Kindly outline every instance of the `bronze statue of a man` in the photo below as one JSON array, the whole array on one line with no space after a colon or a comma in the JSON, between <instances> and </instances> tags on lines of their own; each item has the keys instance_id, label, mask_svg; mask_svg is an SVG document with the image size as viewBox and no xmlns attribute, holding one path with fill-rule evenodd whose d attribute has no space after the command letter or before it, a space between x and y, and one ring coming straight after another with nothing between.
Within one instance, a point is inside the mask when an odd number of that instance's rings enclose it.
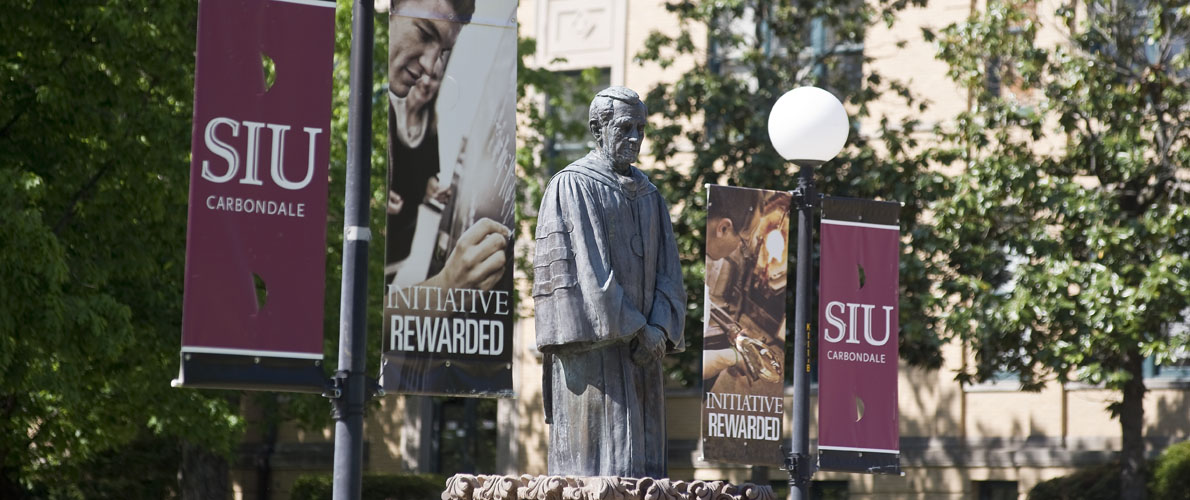
<instances>
[{"instance_id":1,"label":"bronze statue of a man","mask_svg":"<svg viewBox=\"0 0 1190 500\"><path fill-rule=\"evenodd\" d=\"M589 127L597 148L556 174L549 183L540 208L536 236L534 288L537 344L545 356L543 387L546 417L550 425L549 474L557 475L665 477L667 466L662 356L684 350L683 328L686 302L680 265L667 205L655 186L634 165L640 150L647 112L635 91L622 87L611 87L598 93L590 105Z\"/></svg>"}]
</instances>

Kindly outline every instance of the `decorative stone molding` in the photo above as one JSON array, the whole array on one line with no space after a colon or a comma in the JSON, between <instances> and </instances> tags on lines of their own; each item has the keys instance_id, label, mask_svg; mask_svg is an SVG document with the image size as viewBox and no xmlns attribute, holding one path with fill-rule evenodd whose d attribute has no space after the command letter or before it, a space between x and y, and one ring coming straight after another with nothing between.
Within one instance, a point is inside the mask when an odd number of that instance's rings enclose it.
<instances>
[{"instance_id":1,"label":"decorative stone molding","mask_svg":"<svg viewBox=\"0 0 1190 500\"><path fill-rule=\"evenodd\" d=\"M736 485L723 481L687 481L667 479L606 477L536 476L526 475L514 476L480 475L457 474L447 480L445 489L441 496L441 500L776 500L771 486L748 483Z\"/></svg>"},{"instance_id":2,"label":"decorative stone molding","mask_svg":"<svg viewBox=\"0 0 1190 500\"><path fill-rule=\"evenodd\" d=\"M537 46L536 63L551 70L558 71L578 70L594 67L606 67L611 69L611 85L622 85L626 58L625 50L628 6L626 0L537 0L536 34Z\"/></svg>"}]
</instances>

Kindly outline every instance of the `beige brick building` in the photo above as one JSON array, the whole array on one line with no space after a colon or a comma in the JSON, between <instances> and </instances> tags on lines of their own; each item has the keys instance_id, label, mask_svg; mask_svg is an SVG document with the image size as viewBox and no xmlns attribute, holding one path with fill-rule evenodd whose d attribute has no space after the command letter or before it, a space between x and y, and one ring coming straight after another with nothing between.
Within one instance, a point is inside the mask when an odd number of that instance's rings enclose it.
<instances>
[{"instance_id":1,"label":"beige brick building","mask_svg":"<svg viewBox=\"0 0 1190 500\"><path fill-rule=\"evenodd\" d=\"M953 379L967 357L962 345L944 345L944 365L939 371L902 367L900 378L900 424L903 477L820 472L814 476L834 498L902 498L906 499L1021 498L1038 482L1069 473L1079 467L1106 462L1120 446L1120 426L1105 407L1120 396L1093 386L1052 384L1038 393L1020 392L1013 380L964 387ZM516 331L515 379L517 398L493 402L386 396L366 424L366 469L373 472L434 471L449 474L468 467L480 473L544 474L548 432L541 411L541 358L534 348L533 318L521 318ZM632 63L650 30L677 31L676 20L659 0L522 0L519 9L520 32L539 41L535 64L567 58L549 67L561 71L603 67L609 82L645 91L660 81L672 81L692 64L680 61L667 70ZM917 94L927 96L933 105L920 119L928 128L968 107L967 93L945 77L945 66L934 58L934 47L921 39L921 27L938 29L965 18L983 3L975 0L933 0L927 8L907 9L891 29L877 23L863 43L864 54L872 58L871 69L909 82ZM708 463L698 459L699 395L696 389L674 389L668 399L671 477L682 479L787 480L784 470L752 470L746 466ZM1151 454L1190 436L1190 379L1185 371L1157 373L1146 381L1145 432ZM288 488L297 474L329 471L331 466L331 429L310 434L283 427L271 457L271 498L288 498ZM250 460L258 446L250 438L236 476L237 497L257 498L257 476ZM877 103L872 114L896 117L908 112L890 103ZM1056 30L1042 34L1044 43L1061 43ZM1041 4L1039 12L1053 12Z\"/></svg>"}]
</instances>

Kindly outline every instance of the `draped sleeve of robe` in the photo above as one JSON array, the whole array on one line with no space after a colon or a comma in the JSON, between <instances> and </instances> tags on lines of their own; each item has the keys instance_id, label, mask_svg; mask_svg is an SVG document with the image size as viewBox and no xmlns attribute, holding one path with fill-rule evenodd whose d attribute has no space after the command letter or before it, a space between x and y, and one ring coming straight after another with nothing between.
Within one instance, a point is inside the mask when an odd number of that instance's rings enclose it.
<instances>
[{"instance_id":1,"label":"draped sleeve of robe","mask_svg":"<svg viewBox=\"0 0 1190 500\"><path fill-rule=\"evenodd\" d=\"M684 350L685 293L667 205L642 172L632 167L630 176L617 175L598 157L589 154L555 176L548 185L537 220L534 289L537 344L547 359L544 385L547 419L550 423L549 474L664 477L666 473L666 446L663 379L660 361L641 367L632 362L632 341L646 325L660 330L667 340L667 352Z\"/></svg>"}]
</instances>

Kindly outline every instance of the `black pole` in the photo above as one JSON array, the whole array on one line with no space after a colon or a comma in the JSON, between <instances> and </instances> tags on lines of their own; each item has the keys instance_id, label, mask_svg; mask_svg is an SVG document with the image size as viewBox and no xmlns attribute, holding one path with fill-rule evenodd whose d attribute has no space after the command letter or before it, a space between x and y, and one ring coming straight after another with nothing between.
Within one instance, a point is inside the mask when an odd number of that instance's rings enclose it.
<instances>
[{"instance_id":1,"label":"black pole","mask_svg":"<svg viewBox=\"0 0 1190 500\"><path fill-rule=\"evenodd\" d=\"M368 205L370 186L372 77L374 0L354 0L353 5L349 108L340 320L338 371L335 376L334 407L335 433L333 480L333 500L355 500L360 498L362 479L364 407L367 399L366 354L367 253L370 238Z\"/></svg>"},{"instance_id":2,"label":"black pole","mask_svg":"<svg viewBox=\"0 0 1190 500\"><path fill-rule=\"evenodd\" d=\"M791 446L788 468L790 476L790 499L795 500L809 500L809 485L813 472L809 451L810 361L810 324L807 315L810 301L811 265L811 248L813 213L818 201L813 179L813 168L822 162L794 160L800 169L794 202L797 206L798 220L796 296L795 300L793 386Z\"/></svg>"}]
</instances>

